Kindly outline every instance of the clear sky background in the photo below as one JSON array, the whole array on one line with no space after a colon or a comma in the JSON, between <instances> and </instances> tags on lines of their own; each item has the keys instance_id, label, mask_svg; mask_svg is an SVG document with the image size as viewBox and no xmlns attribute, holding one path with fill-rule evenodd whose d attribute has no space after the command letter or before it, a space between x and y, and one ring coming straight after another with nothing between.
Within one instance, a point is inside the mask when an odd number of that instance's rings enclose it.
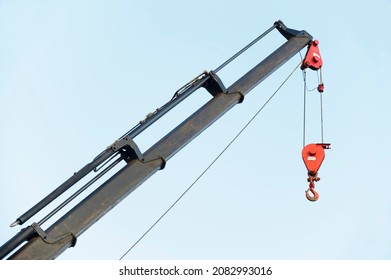
<instances>
[{"instance_id":1,"label":"clear sky background","mask_svg":"<svg viewBox=\"0 0 391 280\"><path fill-rule=\"evenodd\" d=\"M9 224L93 158L150 112L167 102L175 91L205 69L212 70L280 19L290 28L305 30L319 40L324 63L324 140L332 145L319 172L322 180L315 185L321 197L317 203L311 203L305 199L307 171L301 159L303 116L303 75L299 69L272 101L226 153L168 214L124 259L391 259L391 185L389 179L391 155L388 143L390 137L391 103L389 80L391 57L390 52L391 0L357 1L86 1L4 1L0 2L0 213L0 242L4 243L21 229L9 228ZM169 161L165 169L157 173L79 238L76 247L67 250L59 259L119 259L126 251L190 185L255 113L301 60L297 55L249 94L243 103L234 108ZM143 152L211 97L201 90L135 140ZM286 40L275 30L245 55L219 73L225 85L229 85ZM315 91L308 94L307 143L320 141L319 94ZM317 86L316 73L309 71L308 76L309 89ZM40 220L42 213L27 223Z\"/></svg>"}]
</instances>

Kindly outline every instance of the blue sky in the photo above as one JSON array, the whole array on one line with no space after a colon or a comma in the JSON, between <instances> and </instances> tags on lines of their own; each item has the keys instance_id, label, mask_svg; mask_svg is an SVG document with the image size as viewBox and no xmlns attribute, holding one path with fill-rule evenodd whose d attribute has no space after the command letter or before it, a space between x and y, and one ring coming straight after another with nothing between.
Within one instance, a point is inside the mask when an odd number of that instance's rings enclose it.
<instances>
[{"instance_id":1,"label":"blue sky","mask_svg":"<svg viewBox=\"0 0 391 280\"><path fill-rule=\"evenodd\" d=\"M0 1L0 155L0 194L1 198L0 241L5 242L21 229L8 227L16 218L98 154L146 115L168 101L176 90L205 69L212 71L237 51L280 19L289 27L307 31L317 39L324 60L323 75L326 88L323 99L325 140L332 145L319 172L322 180L315 185L321 197L317 203L309 203L305 198L306 170L301 158L303 106L303 74L298 70L273 100L235 143L176 206L125 258L130 259L391 259L391 191L388 179L391 154L386 142L390 137L389 65L391 61L389 33L391 2L378 0L368 2L346 1L329 1L325 3L310 1L172 1ZM80 237L76 247L66 251L59 259L118 259L155 221L200 174L254 114L300 61L300 56L296 56L250 93L243 104L238 105L170 160L164 170L156 174ZM200 91L135 140L143 152L210 98L206 91ZM276 30L237 61L218 73L227 87L285 41ZM319 114L319 95L313 92L308 95L307 143L320 141ZM316 73L308 72L309 87L316 86Z\"/></svg>"}]
</instances>

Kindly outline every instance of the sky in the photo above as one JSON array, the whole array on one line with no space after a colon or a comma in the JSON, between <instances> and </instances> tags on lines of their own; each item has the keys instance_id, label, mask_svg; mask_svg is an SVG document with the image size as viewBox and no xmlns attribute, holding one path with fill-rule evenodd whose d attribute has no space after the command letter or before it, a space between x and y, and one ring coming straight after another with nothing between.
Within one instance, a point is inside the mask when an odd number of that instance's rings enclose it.
<instances>
[{"instance_id":1,"label":"sky","mask_svg":"<svg viewBox=\"0 0 391 280\"><path fill-rule=\"evenodd\" d=\"M147 115L168 101L176 90L203 71L215 69L240 49L280 19L292 29L305 30L317 39L324 63L322 73L325 89L323 98L324 141L332 144L318 173L322 180L315 184L321 198L313 204L305 199L307 172L301 157L303 142L303 75L299 69L237 140L159 223L126 255L123 259L258 259L375 260L391 258L391 189L387 174L390 170L391 152L386 144L391 134L389 122L391 118L389 86L391 4L390 0L356 1L178 1L4 1L0 2L0 198L0 242L5 243L21 229L8 227L13 221L92 159ZM235 107L167 162L166 168L153 176L78 238L76 246L65 251L59 258L65 260L118 260L196 179L252 117L302 59L297 55L247 95L243 103ZM143 152L212 97L201 89L134 140ZM227 87L286 40L275 30L236 61L217 73ZM307 94L306 144L321 142L319 93L315 91ZM317 86L317 72L307 71L308 88ZM26 223L38 222L49 210L45 210Z\"/></svg>"}]
</instances>

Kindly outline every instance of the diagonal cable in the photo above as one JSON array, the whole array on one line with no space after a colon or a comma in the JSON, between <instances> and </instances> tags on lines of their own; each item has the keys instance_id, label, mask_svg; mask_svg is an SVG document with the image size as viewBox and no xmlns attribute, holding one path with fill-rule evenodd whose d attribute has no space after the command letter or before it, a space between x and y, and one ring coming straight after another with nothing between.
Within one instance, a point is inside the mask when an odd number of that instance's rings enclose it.
<instances>
[{"instance_id":1,"label":"diagonal cable","mask_svg":"<svg viewBox=\"0 0 391 280\"><path fill-rule=\"evenodd\" d=\"M204 170L195 180L176 200L148 229L118 260L122 260L147 234L163 219L166 214L168 214L171 210L186 194L204 175L215 163L226 151L237 139L259 114L273 98L278 92L282 87L289 79L301 64L301 61L287 77L269 98L255 114L245 125L227 145L216 157Z\"/></svg>"}]
</instances>

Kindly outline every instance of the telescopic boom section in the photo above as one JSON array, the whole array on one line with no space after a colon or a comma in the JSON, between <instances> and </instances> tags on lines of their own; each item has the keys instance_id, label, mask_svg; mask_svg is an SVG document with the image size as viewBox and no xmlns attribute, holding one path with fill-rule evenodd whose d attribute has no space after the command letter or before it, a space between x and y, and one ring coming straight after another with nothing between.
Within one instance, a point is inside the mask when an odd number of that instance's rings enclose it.
<instances>
[{"instance_id":1,"label":"telescopic boom section","mask_svg":"<svg viewBox=\"0 0 391 280\"><path fill-rule=\"evenodd\" d=\"M210 100L170 132L142 154L138 151L126 158L126 165L46 230L42 230L39 224L34 223L30 226L23 229L20 234L16 236L0 248L0 255L2 259L12 251L13 244L23 240L28 242L13 254L9 259L54 259L68 248L75 245L77 237L79 236L157 171L163 168L168 160L235 105L242 102L246 94L301 50L312 42L312 36L304 31L299 31L287 28L281 21L277 21L267 32L277 28L287 41L262 61L226 89L214 70L197 80L198 85L206 88L213 96ZM132 150L138 150L134 142Z\"/></svg>"}]
</instances>

